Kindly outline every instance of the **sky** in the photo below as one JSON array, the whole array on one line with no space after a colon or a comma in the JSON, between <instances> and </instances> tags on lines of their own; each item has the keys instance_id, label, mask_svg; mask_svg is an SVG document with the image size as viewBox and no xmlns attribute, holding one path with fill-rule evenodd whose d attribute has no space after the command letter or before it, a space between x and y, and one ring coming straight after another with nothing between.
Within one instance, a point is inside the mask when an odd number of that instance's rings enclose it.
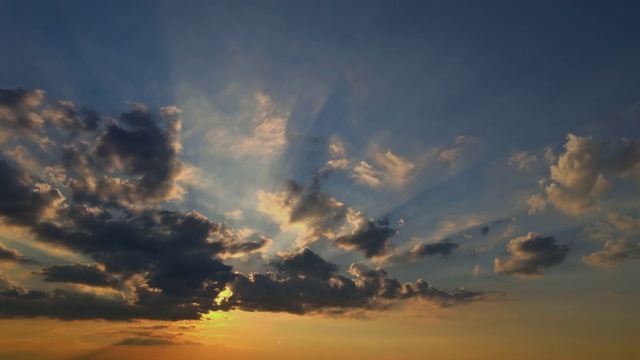
<instances>
[{"instance_id":1,"label":"sky","mask_svg":"<svg viewBox=\"0 0 640 360\"><path fill-rule=\"evenodd\" d=\"M0 238L0 359L121 359L158 358L311 359L340 358L401 359L628 359L639 353L640 193L640 23L636 20L640 6L635 1L243 1L0 1Z\"/></svg>"}]
</instances>

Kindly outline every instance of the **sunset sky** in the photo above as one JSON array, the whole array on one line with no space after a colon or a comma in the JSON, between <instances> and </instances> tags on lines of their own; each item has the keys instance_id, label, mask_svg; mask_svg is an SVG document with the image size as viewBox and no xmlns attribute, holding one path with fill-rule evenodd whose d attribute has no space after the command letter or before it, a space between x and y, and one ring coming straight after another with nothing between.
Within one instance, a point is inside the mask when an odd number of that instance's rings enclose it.
<instances>
[{"instance_id":1,"label":"sunset sky","mask_svg":"<svg viewBox=\"0 0 640 360\"><path fill-rule=\"evenodd\" d=\"M640 3L633 1L475 1L14 1L0 1L0 359L631 359L640 354L640 284Z\"/></svg>"}]
</instances>

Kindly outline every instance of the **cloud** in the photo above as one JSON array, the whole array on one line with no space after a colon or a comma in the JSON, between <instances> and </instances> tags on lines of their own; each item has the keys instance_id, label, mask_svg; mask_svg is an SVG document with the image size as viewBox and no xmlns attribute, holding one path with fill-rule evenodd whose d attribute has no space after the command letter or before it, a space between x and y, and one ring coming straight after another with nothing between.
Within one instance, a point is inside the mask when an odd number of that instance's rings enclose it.
<instances>
[{"instance_id":1,"label":"cloud","mask_svg":"<svg viewBox=\"0 0 640 360\"><path fill-rule=\"evenodd\" d=\"M374 188L381 186L382 184L381 178L383 174L382 171L376 169L370 164L365 161L362 161L353 169L354 173L352 177L357 183L368 186Z\"/></svg>"},{"instance_id":2,"label":"cloud","mask_svg":"<svg viewBox=\"0 0 640 360\"><path fill-rule=\"evenodd\" d=\"M335 244L346 249L358 249L364 251L366 257L372 257L382 255L388 251L391 237L397 234L397 229L391 228L388 218L384 218L380 220L376 221L359 212L349 211L347 214L347 221L354 227L350 234L338 236L335 240Z\"/></svg>"},{"instance_id":3,"label":"cloud","mask_svg":"<svg viewBox=\"0 0 640 360\"><path fill-rule=\"evenodd\" d=\"M45 184L38 186L34 183L34 178L29 174L23 171L15 169L7 161L0 159L0 216L14 224L29 225L34 223L41 219L53 216L65 198L60 191Z\"/></svg>"},{"instance_id":4,"label":"cloud","mask_svg":"<svg viewBox=\"0 0 640 360\"><path fill-rule=\"evenodd\" d=\"M0 261L9 261L13 262L26 264L33 263L38 263L33 260L26 257L15 249L8 248L4 244L0 243Z\"/></svg>"},{"instance_id":5,"label":"cloud","mask_svg":"<svg viewBox=\"0 0 640 360\"><path fill-rule=\"evenodd\" d=\"M623 239L617 240L619 241L609 240L605 243L603 250L591 254L587 256L583 257L583 261L590 265L595 266L608 267L613 265L619 261L626 259L640 259L640 243L630 243Z\"/></svg>"},{"instance_id":6,"label":"cloud","mask_svg":"<svg viewBox=\"0 0 640 360\"><path fill-rule=\"evenodd\" d=\"M551 179L555 182L546 187L547 201L562 211L574 215L580 214L596 206L610 185L600 170L600 146L590 137L581 137L571 134L567 134L567 142L564 146L566 152L559 156L557 164L551 166Z\"/></svg>"},{"instance_id":7,"label":"cloud","mask_svg":"<svg viewBox=\"0 0 640 360\"><path fill-rule=\"evenodd\" d=\"M218 256L225 259L228 256L236 257L257 252L264 252L273 242L272 240L261 234L248 229L241 229L235 232L225 225L220 225L220 229L215 233L214 233L209 241L220 244L221 252Z\"/></svg>"},{"instance_id":8,"label":"cloud","mask_svg":"<svg viewBox=\"0 0 640 360\"><path fill-rule=\"evenodd\" d=\"M357 249L363 251L367 257L378 256L388 252L390 239L398 231L390 227L389 220L385 218L376 221L346 206L320 189L318 174L316 174L311 185L306 189L294 181L288 181L285 185L285 191L277 193L258 191L259 203L257 209L269 215L278 222L283 230L296 229L300 231L300 236L297 240L298 246L303 246L324 237L329 239L332 244L347 250Z\"/></svg>"},{"instance_id":9,"label":"cloud","mask_svg":"<svg viewBox=\"0 0 640 360\"><path fill-rule=\"evenodd\" d=\"M285 183L285 190L279 193L266 192L261 189L258 193L259 202L258 210L269 215L278 222L283 230L294 229L299 229L302 233L298 241L300 245L315 241L322 237L333 237L338 228L345 220L347 209L342 203L329 195L320 191L318 186L312 186L307 190L293 180Z\"/></svg>"},{"instance_id":10,"label":"cloud","mask_svg":"<svg viewBox=\"0 0 640 360\"><path fill-rule=\"evenodd\" d=\"M131 304L126 299L106 297L91 293L74 292L57 289L51 292L27 289L6 277L4 279L0 278L0 318L23 318L48 317L66 320L95 319L116 320L121 321L125 320L138 319L170 320L199 319L204 310L197 304L189 303L181 304L169 301L164 301L155 294L143 294L148 296L156 295L153 303L149 302L143 304Z\"/></svg>"},{"instance_id":11,"label":"cloud","mask_svg":"<svg viewBox=\"0 0 640 360\"><path fill-rule=\"evenodd\" d=\"M44 276L44 281L49 282L56 282L86 285L100 287L109 287L117 289L121 287L120 281L116 278L104 271L104 269L96 265L76 263L77 264L61 265L54 265L46 267L36 273Z\"/></svg>"},{"instance_id":12,"label":"cloud","mask_svg":"<svg viewBox=\"0 0 640 360\"><path fill-rule=\"evenodd\" d=\"M526 202L528 206L528 213L529 215L533 215L539 212L543 212L545 210L547 202L544 199L540 194L536 194L528 198Z\"/></svg>"},{"instance_id":13,"label":"cloud","mask_svg":"<svg viewBox=\"0 0 640 360\"><path fill-rule=\"evenodd\" d=\"M538 160L536 154L530 155L526 152L520 151L514 151L508 161L508 165L517 166L519 171L531 171L532 167Z\"/></svg>"},{"instance_id":14,"label":"cloud","mask_svg":"<svg viewBox=\"0 0 640 360\"><path fill-rule=\"evenodd\" d=\"M130 337L126 338L115 344L117 346L155 346L174 345L177 343L166 339L162 339L143 337Z\"/></svg>"},{"instance_id":15,"label":"cloud","mask_svg":"<svg viewBox=\"0 0 640 360\"><path fill-rule=\"evenodd\" d=\"M336 169L345 170L349 167L350 161L348 157L345 145L343 141L337 135L332 135L329 140L327 151L330 160L328 160L326 164L327 168L332 169Z\"/></svg>"},{"instance_id":16,"label":"cloud","mask_svg":"<svg viewBox=\"0 0 640 360\"><path fill-rule=\"evenodd\" d=\"M606 177L628 178L640 181L640 141L627 139L623 139L621 143L609 142L597 142L590 137L584 137L568 134L567 141L564 146L565 152L558 157L556 163L550 166L550 170L552 183L545 187L546 201L565 213L573 215L579 215L599 206L605 194L612 184ZM541 199L536 198L534 203L530 204L530 211L534 212L543 208Z\"/></svg>"},{"instance_id":17,"label":"cloud","mask_svg":"<svg viewBox=\"0 0 640 360\"><path fill-rule=\"evenodd\" d=\"M29 236L50 248L64 248L80 258L93 260L91 264L79 263L49 265L31 274L47 282L47 291L27 288L7 278L0 279L0 318L47 316L60 319L105 319L109 320L160 319L168 320L199 319L212 310L240 309L302 313L332 309L382 309L385 301L420 297L444 306L479 299L483 293L461 290L449 292L434 288L422 280L412 283L400 283L381 269L370 270L361 264L352 266L350 278L340 275L336 267L308 249L281 254L270 264L275 271L245 275L234 271L224 261L264 251L272 242L267 237L247 229L232 231L227 225L214 222L196 211L187 212L176 210L176 203L166 203L180 198L180 184L185 166L180 159L182 130L177 108L169 107L151 111L137 104L117 119L101 116L87 108L78 108L72 103L47 101L41 92L15 91L0 92L1 116L14 116L1 125L10 132L5 141L25 147L42 166L31 168L21 161L0 158L0 220L29 232ZM368 258L386 253L397 230L391 227L387 218L376 221L346 206L320 190L320 178L326 174L318 172L308 189L290 181L281 193L259 192L260 210L269 214L285 228L298 228L309 242L324 236L335 246L363 251ZM260 145L275 148L281 146L282 127L269 111L269 99L258 97L260 115L255 119ZM387 173L405 176L407 164L388 151L375 162ZM0 257L10 261L27 262L17 251L1 246ZM51 138L47 150L24 145ZM82 291L68 284L107 288L92 292ZM230 295L226 301L215 301L228 291ZM340 147L334 147L333 152L341 155Z\"/></svg>"},{"instance_id":18,"label":"cloud","mask_svg":"<svg viewBox=\"0 0 640 360\"><path fill-rule=\"evenodd\" d=\"M462 148L452 148L450 149L445 149L440 152L438 156L437 160L443 164L449 167L456 167L458 164L462 155Z\"/></svg>"},{"instance_id":19,"label":"cloud","mask_svg":"<svg viewBox=\"0 0 640 360\"><path fill-rule=\"evenodd\" d=\"M146 273L147 286L161 290L163 294L187 297L201 290L205 282L222 282L230 275L230 268L213 258L216 254L227 252L229 244L210 240L220 227L196 212L186 213L163 210L146 209L142 211L121 210L113 213L106 210L73 205L63 211L63 221L51 222L43 222L35 226L33 230L41 241L63 246L90 256L97 262L103 265L108 272L128 278L136 274Z\"/></svg>"},{"instance_id":20,"label":"cloud","mask_svg":"<svg viewBox=\"0 0 640 360\"><path fill-rule=\"evenodd\" d=\"M476 247L471 251L470 256L475 256L488 252L490 249L487 247L483 246L479 246L477 247Z\"/></svg>"},{"instance_id":21,"label":"cloud","mask_svg":"<svg viewBox=\"0 0 640 360\"><path fill-rule=\"evenodd\" d=\"M608 214L607 218L612 225L616 228L623 231L630 232L635 232L640 231L640 218L635 218L625 214L621 214L613 212Z\"/></svg>"},{"instance_id":22,"label":"cloud","mask_svg":"<svg viewBox=\"0 0 640 360\"><path fill-rule=\"evenodd\" d=\"M218 126L208 134L209 142L221 153L236 157L269 157L282 153L288 143L287 138L287 124L290 111L278 109L269 96L262 93L256 93L253 101L249 123L239 122L235 128Z\"/></svg>"},{"instance_id":23,"label":"cloud","mask_svg":"<svg viewBox=\"0 0 640 360\"><path fill-rule=\"evenodd\" d=\"M475 265L472 271L473 276L476 278L480 271L480 267L479 265Z\"/></svg>"},{"instance_id":24,"label":"cloud","mask_svg":"<svg viewBox=\"0 0 640 360\"><path fill-rule=\"evenodd\" d=\"M291 277L314 278L325 280L329 279L338 269L336 265L326 261L308 248L304 248L299 251L290 253L280 253L278 259L272 262L272 266L276 268L283 275Z\"/></svg>"},{"instance_id":25,"label":"cloud","mask_svg":"<svg viewBox=\"0 0 640 360\"><path fill-rule=\"evenodd\" d=\"M321 259L309 249L293 254L283 254L284 258L276 260L277 266L283 269L279 276L271 273L263 274L253 273L248 276L240 275L230 285L231 295L219 303L222 309L238 309L250 311L288 312L297 314L318 313L329 310L339 313L351 309L388 309L387 302L418 298L424 299L441 306L446 306L481 299L485 293L460 289L450 292L435 288L423 280L412 283L402 283L390 277L386 271L380 268L373 270L361 263L352 264L349 269L349 274L353 277L346 277L336 273L333 266ZM311 266L307 263L292 262L291 259L300 259L308 256L317 267Z\"/></svg>"},{"instance_id":26,"label":"cloud","mask_svg":"<svg viewBox=\"0 0 640 360\"><path fill-rule=\"evenodd\" d=\"M456 137L455 141L455 145L438 149L436 160L447 167L453 168L457 168L471 147L476 147L481 145L481 141L475 137L461 135Z\"/></svg>"},{"instance_id":27,"label":"cloud","mask_svg":"<svg viewBox=\"0 0 640 360\"><path fill-rule=\"evenodd\" d=\"M375 148L372 156L375 163L374 165L362 160L358 165L354 167L352 177L357 183L371 187L383 187L397 189L401 189L411 181L411 176L416 166L410 161L393 153L389 150L385 151Z\"/></svg>"},{"instance_id":28,"label":"cloud","mask_svg":"<svg viewBox=\"0 0 640 360\"><path fill-rule=\"evenodd\" d=\"M462 247L462 245L452 242L447 238L438 242L429 244L421 243L418 244L408 251L400 254L391 254L383 258L381 262L387 264L397 264L417 261L422 258L435 256L448 257L452 255L454 249Z\"/></svg>"},{"instance_id":29,"label":"cloud","mask_svg":"<svg viewBox=\"0 0 640 360\"><path fill-rule=\"evenodd\" d=\"M160 202L179 197L184 190L176 183L182 173L183 165L177 158L182 149L179 136L181 129L181 120L173 118L162 118L158 120L147 110L137 106L130 111L122 114L119 122L110 121L103 130L98 130L91 145L84 143L65 145L64 162L68 170L76 171L82 178L70 180L70 188L77 200L95 203L107 203L116 200L121 203L152 202ZM108 176L118 171L121 177ZM99 173L107 175L100 178Z\"/></svg>"},{"instance_id":30,"label":"cloud","mask_svg":"<svg viewBox=\"0 0 640 360\"><path fill-rule=\"evenodd\" d=\"M26 90L19 88L17 89L0 89L0 125L5 133L0 138L0 143L5 142L8 137L13 137L12 133L16 132L32 140L40 141L39 132L45 122L38 110L44 98L44 91L40 90Z\"/></svg>"},{"instance_id":31,"label":"cloud","mask_svg":"<svg viewBox=\"0 0 640 360\"><path fill-rule=\"evenodd\" d=\"M556 240L550 236L546 236L530 232L528 235L516 238L510 241L507 246L507 251L512 255L502 259L495 258L494 263L494 272L499 273L505 273L517 276L521 276L525 277L542 275L543 269L560 264L567 256L569 249L566 245L559 245Z\"/></svg>"}]
</instances>

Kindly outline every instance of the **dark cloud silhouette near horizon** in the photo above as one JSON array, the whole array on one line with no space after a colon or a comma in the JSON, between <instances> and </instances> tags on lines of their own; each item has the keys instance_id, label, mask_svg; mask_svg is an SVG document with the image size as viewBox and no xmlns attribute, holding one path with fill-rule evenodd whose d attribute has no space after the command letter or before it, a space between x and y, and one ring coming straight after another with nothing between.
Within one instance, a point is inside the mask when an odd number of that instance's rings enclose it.
<instances>
[{"instance_id":1,"label":"dark cloud silhouette near horizon","mask_svg":"<svg viewBox=\"0 0 640 360\"><path fill-rule=\"evenodd\" d=\"M344 311L355 308L380 309L383 301L423 298L442 306L482 299L484 292L460 290L449 292L435 288L422 280L412 283L401 283L382 269L371 270L361 263L353 264L348 271L353 277L339 275L338 267L307 248L278 255L270 264L277 272L241 274L225 263L225 258L261 251L273 241L258 233L237 235L225 224L213 222L197 211L188 212L166 208L164 204L182 197L180 178L185 167L179 157L182 150L179 110L170 107L152 111L135 104L117 119L104 117L87 107L77 108L73 103L49 101L44 92L17 89L0 91L0 128L10 135L0 140L6 146L22 146L23 151L6 152L0 160L0 219L25 229L39 242L69 250L95 262L50 264L30 273L36 280L61 286L48 292L22 286L6 276L0 284L0 318L44 316L68 320L77 319L129 320L138 318L171 320L198 319L208 312L217 310L282 311L299 314L324 311ZM306 223L314 237L322 237L349 223L353 228L352 232L335 237L331 243L348 251L354 249L362 252L367 259L388 253L391 237L397 233L387 218L376 221L343 205L321 190L318 178L308 190L291 180L286 188L283 206L287 206L287 220L292 223ZM17 251L1 246L0 258L21 263L31 262ZM73 285L112 289L113 293L75 291ZM432 250L447 256L457 246L444 244L444 248ZM230 288L231 294L227 299L215 300Z\"/></svg>"}]
</instances>

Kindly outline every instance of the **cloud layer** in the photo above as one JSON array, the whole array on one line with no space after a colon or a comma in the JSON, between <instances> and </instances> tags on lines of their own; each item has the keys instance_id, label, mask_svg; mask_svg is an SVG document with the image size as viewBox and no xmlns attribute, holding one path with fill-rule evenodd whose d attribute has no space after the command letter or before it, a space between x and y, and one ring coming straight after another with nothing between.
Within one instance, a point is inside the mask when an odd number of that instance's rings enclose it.
<instances>
[{"instance_id":1,"label":"cloud layer","mask_svg":"<svg viewBox=\"0 0 640 360\"><path fill-rule=\"evenodd\" d=\"M570 249L565 245L560 245L552 236L546 236L530 232L525 236L519 237L510 241L507 246L507 250L511 255L503 259L496 258L494 262L494 272L499 273L504 273L519 276L538 276L542 275L544 269L557 265L564 261Z\"/></svg>"}]
</instances>

